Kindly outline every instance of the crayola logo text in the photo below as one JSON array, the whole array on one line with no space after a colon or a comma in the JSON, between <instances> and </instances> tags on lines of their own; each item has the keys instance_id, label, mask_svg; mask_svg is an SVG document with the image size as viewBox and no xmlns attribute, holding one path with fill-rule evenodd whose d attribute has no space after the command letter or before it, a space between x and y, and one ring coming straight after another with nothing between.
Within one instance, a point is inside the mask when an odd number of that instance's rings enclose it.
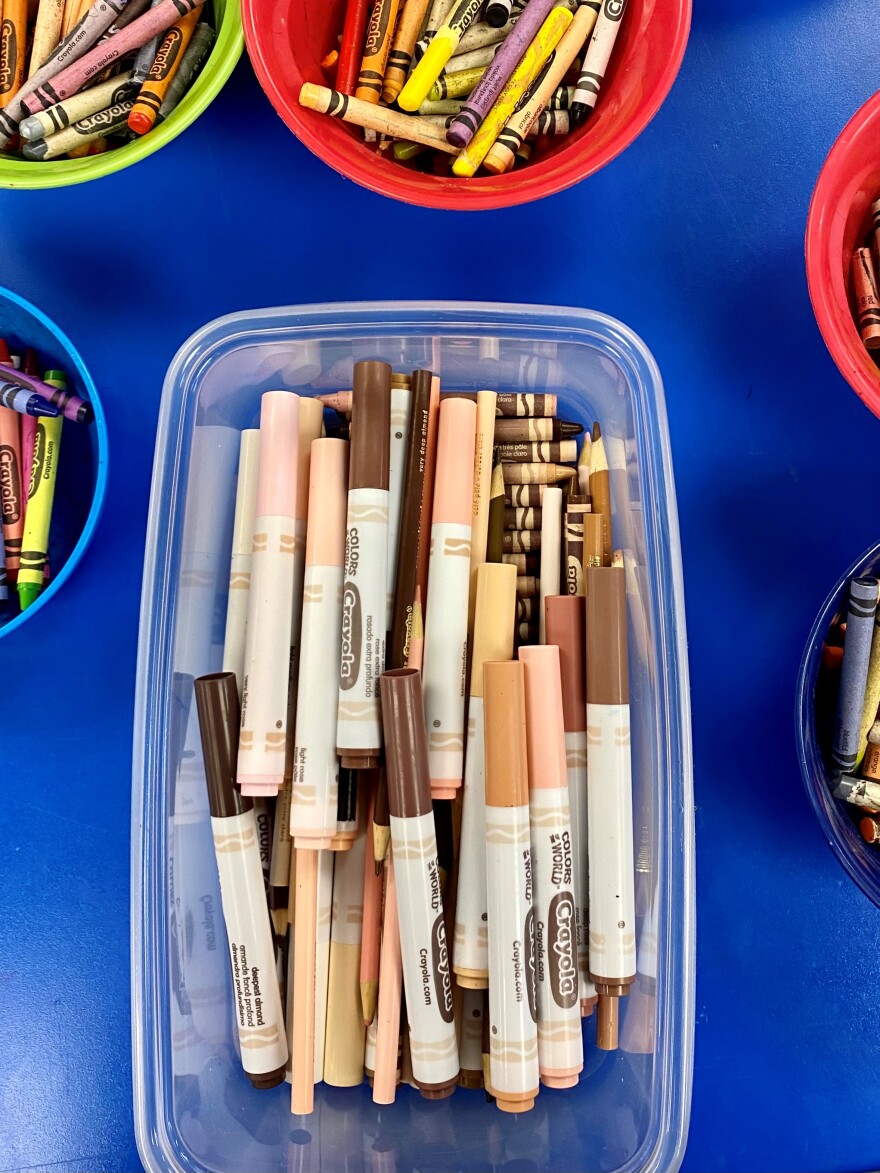
<instances>
[{"instance_id":1,"label":"crayola logo text","mask_svg":"<svg viewBox=\"0 0 880 1173\"><path fill-rule=\"evenodd\" d=\"M181 49L183 41L183 36L180 30L172 26L165 34L161 49L157 54L149 73L148 81L159 81L165 78L176 61Z\"/></svg>"},{"instance_id":2,"label":"crayola logo text","mask_svg":"<svg viewBox=\"0 0 880 1173\"><path fill-rule=\"evenodd\" d=\"M626 0L606 0L604 12L606 18L615 21L620 21L626 6Z\"/></svg>"},{"instance_id":3,"label":"crayola logo text","mask_svg":"<svg viewBox=\"0 0 880 1173\"><path fill-rule=\"evenodd\" d=\"M0 94L7 94L12 88L14 82L15 64L18 58L16 28L11 19L4 19L0 25Z\"/></svg>"},{"instance_id":4,"label":"crayola logo text","mask_svg":"<svg viewBox=\"0 0 880 1173\"><path fill-rule=\"evenodd\" d=\"M524 944L526 953L525 962L525 982L528 999L529 1011L533 1022L537 1022L536 993L536 963L535 940L535 915L534 908L530 906L524 926Z\"/></svg>"},{"instance_id":5,"label":"crayola logo text","mask_svg":"<svg viewBox=\"0 0 880 1173\"><path fill-rule=\"evenodd\" d=\"M432 959L435 983L437 994L439 1011L444 1022L449 1023L453 1022L453 1001L445 927L442 912L435 921L432 930Z\"/></svg>"},{"instance_id":6,"label":"crayola logo text","mask_svg":"<svg viewBox=\"0 0 880 1173\"><path fill-rule=\"evenodd\" d=\"M9 525L18 521L21 514L20 478L18 462L13 447L3 444L0 448L0 507L2 507L2 520L4 525Z\"/></svg>"},{"instance_id":7,"label":"crayola logo text","mask_svg":"<svg viewBox=\"0 0 880 1173\"><path fill-rule=\"evenodd\" d=\"M547 929L547 962L553 999L560 1008L569 1009L575 1005L578 988L578 976L575 955L575 908L572 894L568 891L561 891L554 896L549 907Z\"/></svg>"},{"instance_id":8,"label":"crayola logo text","mask_svg":"<svg viewBox=\"0 0 880 1173\"><path fill-rule=\"evenodd\" d=\"M354 583L346 582L343 589L340 673L340 687L347 691L354 687L359 677L362 640L362 611L360 594Z\"/></svg>"},{"instance_id":9,"label":"crayola logo text","mask_svg":"<svg viewBox=\"0 0 880 1173\"><path fill-rule=\"evenodd\" d=\"M392 5L376 3L373 7L367 31L364 53L364 57L369 57L378 53L384 39L387 28Z\"/></svg>"}]
</instances>

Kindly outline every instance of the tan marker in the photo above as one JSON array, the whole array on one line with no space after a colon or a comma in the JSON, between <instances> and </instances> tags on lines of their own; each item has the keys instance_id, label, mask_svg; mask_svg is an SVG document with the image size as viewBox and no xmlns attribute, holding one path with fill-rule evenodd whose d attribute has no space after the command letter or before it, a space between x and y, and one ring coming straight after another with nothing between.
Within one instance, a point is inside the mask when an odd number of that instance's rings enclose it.
<instances>
[{"instance_id":1,"label":"tan marker","mask_svg":"<svg viewBox=\"0 0 880 1173\"><path fill-rule=\"evenodd\" d=\"M516 576L515 568L497 563L487 563L479 568L468 716L468 733L459 857L459 872L455 916L453 966L458 986L478 989L487 987L489 978L485 824L483 663L488 660L502 661L512 659Z\"/></svg>"},{"instance_id":2,"label":"tan marker","mask_svg":"<svg viewBox=\"0 0 880 1173\"><path fill-rule=\"evenodd\" d=\"M359 988L359 964L363 910L363 879L366 850L366 825L365 821L350 851L335 854L326 1025L324 1052L324 1081L331 1086L346 1087L359 1085L363 1081L365 1034Z\"/></svg>"},{"instance_id":3,"label":"tan marker","mask_svg":"<svg viewBox=\"0 0 880 1173\"><path fill-rule=\"evenodd\" d=\"M250 799L238 791L235 781L240 715L236 680L231 672L199 677L194 683L207 782L213 840L219 875L222 907L227 934L242 1066L255 1088L270 1088L282 1083L288 1055L280 993L276 973L272 930L266 903L256 823Z\"/></svg>"},{"instance_id":4,"label":"tan marker","mask_svg":"<svg viewBox=\"0 0 880 1173\"><path fill-rule=\"evenodd\" d=\"M541 1081L552 1088L574 1087L583 1068L583 1053L577 956L577 916L574 892L574 875L559 650L557 646L522 647L517 654L525 666L530 822L534 890L539 1064Z\"/></svg>"},{"instance_id":5,"label":"tan marker","mask_svg":"<svg viewBox=\"0 0 880 1173\"><path fill-rule=\"evenodd\" d=\"M632 794L625 571L619 567L591 567L587 572L586 628L587 670L588 807L590 914L590 972L599 997L596 1046L608 1050L617 1049L618 999L628 993L636 972Z\"/></svg>"},{"instance_id":6,"label":"tan marker","mask_svg":"<svg viewBox=\"0 0 880 1173\"><path fill-rule=\"evenodd\" d=\"M438 1099L451 1095L459 1076L458 1051L438 859L430 786L426 732L419 671L403 669L383 674L381 681L382 710L386 750L392 841L392 857L396 880L403 974L409 1020L409 1036L414 1080L425 1098Z\"/></svg>"},{"instance_id":7,"label":"tan marker","mask_svg":"<svg viewBox=\"0 0 880 1173\"><path fill-rule=\"evenodd\" d=\"M490 1084L500 1110L516 1114L532 1108L539 1089L534 936L525 705L523 663L514 661L484 663L486 843L489 945Z\"/></svg>"}]
</instances>

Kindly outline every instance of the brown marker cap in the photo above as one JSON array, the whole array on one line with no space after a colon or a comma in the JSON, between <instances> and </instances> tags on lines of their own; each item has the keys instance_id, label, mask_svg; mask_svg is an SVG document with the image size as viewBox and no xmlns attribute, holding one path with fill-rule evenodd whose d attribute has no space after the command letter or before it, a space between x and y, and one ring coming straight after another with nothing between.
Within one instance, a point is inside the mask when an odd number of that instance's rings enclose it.
<instances>
[{"instance_id":1,"label":"brown marker cap","mask_svg":"<svg viewBox=\"0 0 880 1173\"><path fill-rule=\"evenodd\" d=\"M587 660L586 683L588 703L614 705L629 704L627 636L627 618L625 588L625 571L619 567L591 567L585 570L586 594L586 638Z\"/></svg>"},{"instance_id":2,"label":"brown marker cap","mask_svg":"<svg viewBox=\"0 0 880 1173\"><path fill-rule=\"evenodd\" d=\"M556 644L559 649L562 689L564 728L566 732L586 731L585 632L585 599L578 596L547 596L545 600L546 644Z\"/></svg>"},{"instance_id":3,"label":"brown marker cap","mask_svg":"<svg viewBox=\"0 0 880 1173\"><path fill-rule=\"evenodd\" d=\"M383 673L380 679L381 703L385 746L389 809L392 816L399 818L411 818L430 813L432 809L426 730L420 671L413 669L398 669Z\"/></svg>"},{"instance_id":4,"label":"brown marker cap","mask_svg":"<svg viewBox=\"0 0 880 1173\"><path fill-rule=\"evenodd\" d=\"M238 746L240 722L240 708L235 673L221 672L196 678L194 685L206 775L210 812L212 817L231 817L252 809L253 803L249 797L242 795L236 784Z\"/></svg>"},{"instance_id":5,"label":"brown marker cap","mask_svg":"<svg viewBox=\"0 0 880 1173\"><path fill-rule=\"evenodd\" d=\"M373 360L359 362L354 365L349 480L349 489L368 488L389 489L391 368L389 364Z\"/></svg>"},{"instance_id":6,"label":"brown marker cap","mask_svg":"<svg viewBox=\"0 0 880 1173\"><path fill-rule=\"evenodd\" d=\"M524 677L525 668L521 661L486 661L484 667L485 783L485 801L487 806L500 807L526 806L529 802Z\"/></svg>"}]
</instances>

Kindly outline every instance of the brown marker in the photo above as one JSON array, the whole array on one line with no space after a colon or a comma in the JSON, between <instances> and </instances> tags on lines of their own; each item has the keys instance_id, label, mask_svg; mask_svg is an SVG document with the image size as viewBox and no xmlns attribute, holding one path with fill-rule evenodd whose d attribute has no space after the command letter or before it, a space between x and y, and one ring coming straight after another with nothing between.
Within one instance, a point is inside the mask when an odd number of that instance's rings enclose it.
<instances>
[{"instance_id":1,"label":"brown marker","mask_svg":"<svg viewBox=\"0 0 880 1173\"><path fill-rule=\"evenodd\" d=\"M625 570L615 567L590 567L586 574L586 612L588 787L588 841L590 916L590 975L598 993L597 1047L608 1050L617 1049L617 999L628 994L636 972L632 795Z\"/></svg>"},{"instance_id":2,"label":"brown marker","mask_svg":"<svg viewBox=\"0 0 880 1173\"><path fill-rule=\"evenodd\" d=\"M382 743L378 680L385 666L387 562L388 550L391 367L386 363L365 360L354 365L352 437L350 454L345 565L342 602L342 638L337 726L337 747L343 766L354 770L378 766Z\"/></svg>"},{"instance_id":3,"label":"brown marker","mask_svg":"<svg viewBox=\"0 0 880 1173\"><path fill-rule=\"evenodd\" d=\"M441 877L433 815L427 741L420 672L401 668L381 675L382 712L386 751L393 862L397 892L402 965L409 1024L409 1036L413 1077L423 1096L434 1099L450 1096L459 1078L458 1045L454 1018L451 974L441 890Z\"/></svg>"}]
</instances>

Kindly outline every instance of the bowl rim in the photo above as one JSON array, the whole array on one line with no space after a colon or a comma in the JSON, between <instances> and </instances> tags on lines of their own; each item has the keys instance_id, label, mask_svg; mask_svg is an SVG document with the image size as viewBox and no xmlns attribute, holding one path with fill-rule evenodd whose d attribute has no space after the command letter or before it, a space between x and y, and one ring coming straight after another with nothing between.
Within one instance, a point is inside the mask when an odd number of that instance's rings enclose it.
<instances>
[{"instance_id":1,"label":"bowl rim","mask_svg":"<svg viewBox=\"0 0 880 1173\"><path fill-rule=\"evenodd\" d=\"M0 302L9 302L34 318L54 337L69 359L71 367L75 368L87 393L94 412L94 420L85 426L96 429L97 439L97 466L95 472L95 486L89 511L81 533L62 568L29 608L0 627L0 639L11 635L42 611L61 589L82 559L92 539L104 507L109 471L109 447L105 413L96 387L79 353L65 333L40 309L13 291L0 285Z\"/></svg>"},{"instance_id":2,"label":"bowl rim","mask_svg":"<svg viewBox=\"0 0 880 1173\"><path fill-rule=\"evenodd\" d=\"M877 90L849 119L834 142L820 170L811 199L807 217L805 235L805 255L808 290L815 318L824 342L839 371L866 406L876 415L880 415L880 372L871 364L854 323L849 315L843 331L840 330L839 299L833 295L840 292L834 276L830 282L823 279L821 271L826 251L826 243L840 214L829 198L830 192L836 184L841 162L846 156L854 141L872 129L870 123L880 119L880 90Z\"/></svg>"},{"instance_id":3,"label":"bowl rim","mask_svg":"<svg viewBox=\"0 0 880 1173\"><path fill-rule=\"evenodd\" d=\"M241 0L242 22L248 53L259 82L276 112L288 128L317 158L346 179L378 194L415 206L444 211L489 211L526 204L566 190L604 167L631 145L652 120L666 99L679 72L689 38L693 0L677 0L673 43L650 99L644 102L622 132L597 155L572 166L561 181L544 190L529 191L529 180L520 176L521 182L516 185L505 182L505 176L483 178L480 189L464 208L456 203L458 188L427 187L424 193L414 194L397 190L391 169L377 168L370 171L368 177L353 176L326 158L323 152L321 136L295 117L296 106L290 106L284 98L281 87L271 77L257 32L257 11L263 0Z\"/></svg>"},{"instance_id":4,"label":"bowl rim","mask_svg":"<svg viewBox=\"0 0 880 1173\"><path fill-rule=\"evenodd\" d=\"M0 188L19 190L43 190L69 186L101 178L121 171L153 154L179 135L199 117L222 89L242 54L244 43L239 0L227 0L212 49L196 81L175 110L161 125L142 137L117 149L103 154L75 160L63 159L42 163L0 156ZM218 64L216 70L209 71L209 66L216 57Z\"/></svg>"}]
</instances>

